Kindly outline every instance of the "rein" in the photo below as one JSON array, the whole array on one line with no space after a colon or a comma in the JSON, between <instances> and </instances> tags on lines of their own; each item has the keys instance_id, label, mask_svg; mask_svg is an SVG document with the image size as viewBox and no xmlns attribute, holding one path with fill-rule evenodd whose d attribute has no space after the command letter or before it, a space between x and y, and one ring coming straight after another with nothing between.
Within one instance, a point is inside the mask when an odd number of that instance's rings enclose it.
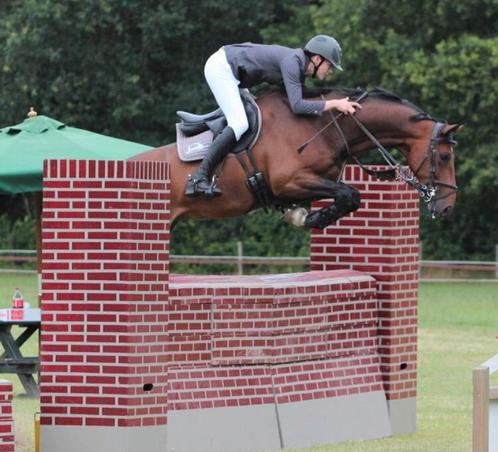
<instances>
[{"instance_id":1,"label":"rein","mask_svg":"<svg viewBox=\"0 0 498 452\"><path fill-rule=\"evenodd\" d=\"M327 124L318 131L310 138L303 143L297 150L299 154L303 152L306 147L316 138L331 125L335 123L341 116L344 116L344 113L340 112L337 116L333 116L333 114L331 114L332 118ZM359 102L368 96L369 92L367 91L360 96L356 99L356 102Z\"/></svg>"},{"instance_id":2,"label":"rein","mask_svg":"<svg viewBox=\"0 0 498 452\"><path fill-rule=\"evenodd\" d=\"M369 174L381 178L384 173L392 174L394 180L397 173L400 179L404 181L417 190L420 196L426 203L430 203L436 195L437 191L437 182L435 177L436 169L436 163L435 159L437 151L434 145L434 141L438 142L438 136L445 124L439 122L435 124L433 129L430 148L428 152L431 154L431 182L430 186L423 184L415 177L423 164L427 160L427 156L423 159L416 172L412 175L406 171L399 161L389 153L389 152L364 125L359 119L352 115L352 118L358 126L376 146L379 152L387 163L390 169L382 171L369 170L362 165L359 165ZM359 162L355 156L355 161Z\"/></svg>"},{"instance_id":3,"label":"rein","mask_svg":"<svg viewBox=\"0 0 498 452\"><path fill-rule=\"evenodd\" d=\"M345 115L342 112L335 116L330 112L332 119L314 135L299 147L297 151L300 153L304 150L306 146L332 124L335 126L345 145L348 155L368 174L381 179L395 180L394 179L402 180L414 188L419 194L426 204L432 204L430 211L433 219L435 218L436 202L449 196L449 194L438 197L437 190L440 185L456 191L459 187L439 180L436 176L436 170L437 146L442 140L438 137L446 124L442 122L435 121L428 150L426 155L413 174L407 171L397 159L391 155L388 151L355 115L350 115L360 129L373 143L389 167L387 170L372 170L364 166L357 157L353 155L343 131L336 120ZM430 175L431 181L429 185L423 184L418 180L417 175L423 165L427 159L430 159ZM359 102L368 96L369 91L365 91L362 95L357 98L355 102Z\"/></svg>"}]
</instances>

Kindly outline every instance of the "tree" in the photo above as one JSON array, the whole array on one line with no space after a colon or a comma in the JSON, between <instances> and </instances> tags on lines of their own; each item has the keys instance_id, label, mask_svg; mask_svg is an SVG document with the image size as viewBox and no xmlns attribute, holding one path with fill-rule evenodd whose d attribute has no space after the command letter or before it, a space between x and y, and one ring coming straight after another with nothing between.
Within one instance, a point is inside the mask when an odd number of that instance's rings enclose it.
<instances>
[{"instance_id":1,"label":"tree","mask_svg":"<svg viewBox=\"0 0 498 452\"><path fill-rule=\"evenodd\" d=\"M205 59L223 43L250 39L260 40L257 30L271 21L272 13L263 0L241 2L230 0L224 2L192 0L90 0L83 2L72 0L26 0L13 9L3 21L3 63L0 68L0 93L5 105L0 113L2 123L15 123L25 116L29 106L34 105L40 113L56 117L75 126L105 133L109 133L153 145L160 145L174 139L175 110L180 108L202 111L214 103L203 80L202 69Z\"/></svg>"},{"instance_id":2,"label":"tree","mask_svg":"<svg viewBox=\"0 0 498 452\"><path fill-rule=\"evenodd\" d=\"M41 114L54 117L71 125L152 145L162 145L175 139L174 127L176 109L183 109L201 113L214 108L214 100L203 78L203 65L208 56L223 44L244 41L263 42L260 30L289 19L288 4L303 4L299 1L233 0L89 0L84 2L73 0L27 0L1 4L3 13L0 40L3 51L0 67L0 97L3 107L0 111L0 120L3 125L19 123L32 105ZM309 235L282 224L278 215L253 215L246 223L240 219L220 224L187 222L176 228L173 248L176 253L233 253L237 235L243 236L246 253L277 254L296 254L301 252ZM272 240L269 229L285 238L281 241Z\"/></svg>"},{"instance_id":3,"label":"tree","mask_svg":"<svg viewBox=\"0 0 498 452\"><path fill-rule=\"evenodd\" d=\"M338 84L367 87L382 86L407 98L434 116L465 123L466 129L459 139L460 144L456 150L457 179L460 189L456 210L452 219L438 224L422 216L422 237L424 244L424 255L428 258L492 258L497 241L495 224L498 218L498 207L494 201L498 193L498 183L492 177L498 156L498 131L496 127L498 120L498 39L495 34L498 23L498 3L492 0L434 1L417 1L325 0L307 9L298 9L293 20L281 26L279 32L284 36L294 37L296 23L312 23L315 33L329 33L337 37L343 46L345 71L333 81Z\"/></svg>"},{"instance_id":4,"label":"tree","mask_svg":"<svg viewBox=\"0 0 498 452\"><path fill-rule=\"evenodd\" d=\"M223 44L242 41L273 42L299 47L316 32L336 36L344 49L344 73L335 76L332 83L336 85L371 87L380 85L409 99L434 116L466 124L457 149L457 179L461 188L454 217L451 221L436 223L423 218L422 229L425 257L430 258L491 258L498 239L495 226L498 219L496 166L498 151L497 111L498 83L498 3L494 0L418 0L270 0L203 0L23 0L10 0L1 4L0 42L3 50L0 62L0 121L5 125L19 122L32 104L40 113L55 117L72 125L153 145L161 145L174 140L175 110L181 109L204 112L214 107L214 101L203 79L202 70L206 57ZM286 225L292 236L277 249L268 243L263 250L247 245L247 249L285 254L299 254L307 235ZM273 227L279 220L276 215L253 217L244 224L246 236L255 236L266 227ZM187 224L178 228L177 237L212 237L210 223ZM224 233L224 237L241 231L236 219Z\"/></svg>"}]
</instances>

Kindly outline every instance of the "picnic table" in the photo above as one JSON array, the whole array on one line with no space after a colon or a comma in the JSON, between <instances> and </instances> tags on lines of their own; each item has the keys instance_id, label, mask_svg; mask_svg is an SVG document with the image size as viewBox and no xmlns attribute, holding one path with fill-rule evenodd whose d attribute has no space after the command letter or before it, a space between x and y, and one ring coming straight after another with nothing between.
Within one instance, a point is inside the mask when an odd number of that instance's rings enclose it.
<instances>
[{"instance_id":1,"label":"picnic table","mask_svg":"<svg viewBox=\"0 0 498 452\"><path fill-rule=\"evenodd\" d=\"M5 352L0 357L0 374L7 373L17 374L22 384L27 395L31 397L39 397L39 387L33 376L39 372L39 356L29 357L23 356L21 349L22 345L37 331L41 328L41 313L40 309L29 309L0 309L0 341ZM13 334L13 326L19 327L22 331L16 338Z\"/></svg>"}]
</instances>

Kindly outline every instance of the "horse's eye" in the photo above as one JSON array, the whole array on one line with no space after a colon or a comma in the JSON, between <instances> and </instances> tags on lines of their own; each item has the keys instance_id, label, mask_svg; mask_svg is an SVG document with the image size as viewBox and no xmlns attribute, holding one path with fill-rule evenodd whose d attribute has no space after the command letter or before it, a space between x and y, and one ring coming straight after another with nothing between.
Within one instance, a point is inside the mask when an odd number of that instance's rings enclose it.
<instances>
[{"instance_id":1,"label":"horse's eye","mask_svg":"<svg viewBox=\"0 0 498 452\"><path fill-rule=\"evenodd\" d=\"M456 145L457 143L457 141L455 139L454 133L449 133L443 136L443 142L453 145Z\"/></svg>"},{"instance_id":2,"label":"horse's eye","mask_svg":"<svg viewBox=\"0 0 498 452\"><path fill-rule=\"evenodd\" d=\"M449 153L441 153L440 155L440 159L443 163L447 163L449 162L451 158L451 154Z\"/></svg>"}]
</instances>

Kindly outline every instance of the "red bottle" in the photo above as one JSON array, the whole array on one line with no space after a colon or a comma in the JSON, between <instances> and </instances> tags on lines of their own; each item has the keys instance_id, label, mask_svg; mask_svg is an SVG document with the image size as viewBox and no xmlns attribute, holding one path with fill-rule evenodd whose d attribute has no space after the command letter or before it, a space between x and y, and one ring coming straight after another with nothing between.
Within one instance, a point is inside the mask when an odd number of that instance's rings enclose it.
<instances>
[{"instance_id":1,"label":"red bottle","mask_svg":"<svg viewBox=\"0 0 498 452\"><path fill-rule=\"evenodd\" d=\"M12 300L12 308L15 309L23 309L24 307L24 299L22 294L19 289L20 288L16 288L13 295Z\"/></svg>"}]
</instances>

